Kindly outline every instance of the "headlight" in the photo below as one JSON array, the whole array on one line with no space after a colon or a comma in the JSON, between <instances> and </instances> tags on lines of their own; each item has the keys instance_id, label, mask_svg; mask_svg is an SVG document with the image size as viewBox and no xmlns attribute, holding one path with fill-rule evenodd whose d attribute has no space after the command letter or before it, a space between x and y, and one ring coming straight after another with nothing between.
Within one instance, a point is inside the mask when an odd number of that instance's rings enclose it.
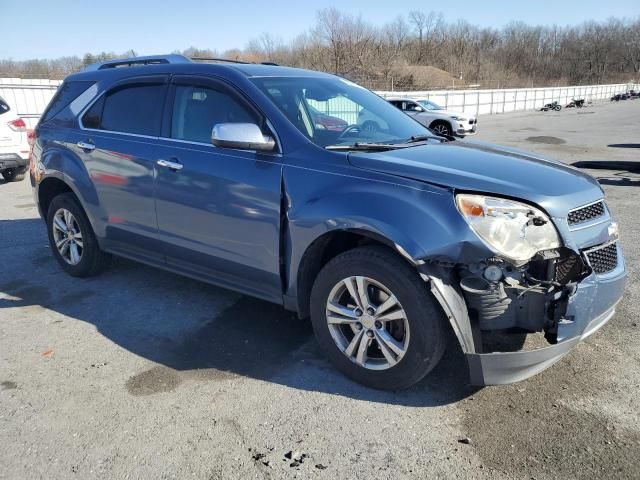
<instances>
[{"instance_id":1,"label":"headlight","mask_svg":"<svg viewBox=\"0 0 640 480\"><path fill-rule=\"evenodd\" d=\"M457 121L463 122L467 120L467 118L458 116L452 116L451 118Z\"/></svg>"},{"instance_id":2,"label":"headlight","mask_svg":"<svg viewBox=\"0 0 640 480\"><path fill-rule=\"evenodd\" d=\"M479 195L459 194L455 198L459 210L474 232L495 251L505 257L517 262L530 260L538 251L560 247L560 241L554 226L545 213L536 208L526 204L506 199Z\"/></svg>"}]
</instances>

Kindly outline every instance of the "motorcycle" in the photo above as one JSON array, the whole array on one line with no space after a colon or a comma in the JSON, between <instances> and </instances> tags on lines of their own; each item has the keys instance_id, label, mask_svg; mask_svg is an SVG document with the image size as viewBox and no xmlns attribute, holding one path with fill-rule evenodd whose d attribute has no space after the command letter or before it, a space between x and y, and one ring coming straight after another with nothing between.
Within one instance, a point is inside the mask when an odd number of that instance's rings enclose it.
<instances>
[{"instance_id":1,"label":"motorcycle","mask_svg":"<svg viewBox=\"0 0 640 480\"><path fill-rule=\"evenodd\" d=\"M560 111L562 107L561 106L557 101L554 101L554 102L547 104L540 110L543 111L550 111L548 110Z\"/></svg>"},{"instance_id":2,"label":"motorcycle","mask_svg":"<svg viewBox=\"0 0 640 480\"><path fill-rule=\"evenodd\" d=\"M572 101L568 104L567 104L565 108L583 108L585 100L583 99L572 99Z\"/></svg>"}]
</instances>

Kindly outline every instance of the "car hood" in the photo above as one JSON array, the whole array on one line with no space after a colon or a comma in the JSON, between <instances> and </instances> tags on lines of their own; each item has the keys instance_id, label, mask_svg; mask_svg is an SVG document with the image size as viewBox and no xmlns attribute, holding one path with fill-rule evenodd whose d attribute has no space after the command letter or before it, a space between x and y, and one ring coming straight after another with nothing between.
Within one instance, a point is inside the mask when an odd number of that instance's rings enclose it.
<instances>
[{"instance_id":1,"label":"car hood","mask_svg":"<svg viewBox=\"0 0 640 480\"><path fill-rule=\"evenodd\" d=\"M570 166L513 148L503 147L480 142L457 141L412 147L382 152L354 152L349 155L349 160L352 165L359 168L422 181L454 190L479 192L524 199L540 206L554 216L564 217L569 209L603 198L602 189L594 178Z\"/></svg>"}]
</instances>

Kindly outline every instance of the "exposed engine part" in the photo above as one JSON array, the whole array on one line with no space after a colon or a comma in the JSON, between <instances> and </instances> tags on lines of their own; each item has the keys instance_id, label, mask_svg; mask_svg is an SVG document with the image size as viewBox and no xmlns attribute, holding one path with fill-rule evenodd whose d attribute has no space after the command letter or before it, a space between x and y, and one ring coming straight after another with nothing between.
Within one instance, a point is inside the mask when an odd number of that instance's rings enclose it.
<instances>
[{"instance_id":1,"label":"exposed engine part","mask_svg":"<svg viewBox=\"0 0 640 480\"><path fill-rule=\"evenodd\" d=\"M483 275L485 279L491 282L497 282L503 277L503 273L501 268L495 265L488 265L484 270Z\"/></svg>"},{"instance_id":2,"label":"exposed engine part","mask_svg":"<svg viewBox=\"0 0 640 480\"><path fill-rule=\"evenodd\" d=\"M580 255L567 248L561 248L538 253L530 262L517 266L498 258L489 259L484 263L473 264L459 269L460 285L470 310L475 319L480 330L498 330L516 327L532 332L545 331L545 336L550 343L555 343L558 323L564 320L568 297L573 290L576 283L590 274L590 270Z\"/></svg>"},{"instance_id":3,"label":"exposed engine part","mask_svg":"<svg viewBox=\"0 0 640 480\"><path fill-rule=\"evenodd\" d=\"M461 279L460 285L463 291L469 307L477 312L479 321L481 326L503 315L507 310L512 300L507 296L503 283L492 283L483 278L475 276L468 276ZM511 325L507 325L496 328L506 328ZM503 322L507 319L502 318Z\"/></svg>"}]
</instances>

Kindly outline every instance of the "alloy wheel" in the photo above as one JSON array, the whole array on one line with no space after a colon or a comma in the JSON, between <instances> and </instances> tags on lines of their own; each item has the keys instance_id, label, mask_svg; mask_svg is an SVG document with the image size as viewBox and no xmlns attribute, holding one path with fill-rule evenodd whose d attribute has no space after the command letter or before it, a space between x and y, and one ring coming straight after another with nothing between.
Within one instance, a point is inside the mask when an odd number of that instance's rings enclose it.
<instances>
[{"instance_id":1,"label":"alloy wheel","mask_svg":"<svg viewBox=\"0 0 640 480\"><path fill-rule=\"evenodd\" d=\"M438 124L433 127L433 129L437 134L442 135L449 135L449 130L447 126L443 124Z\"/></svg>"},{"instance_id":2,"label":"alloy wheel","mask_svg":"<svg viewBox=\"0 0 640 480\"><path fill-rule=\"evenodd\" d=\"M402 306L394 294L380 282L367 277L353 276L344 279L335 285L330 292L326 305L326 318L329 330L336 345L349 359L358 365L371 370L384 370L392 367L398 363L406 353L409 343L410 331L407 316Z\"/></svg>"},{"instance_id":3,"label":"alloy wheel","mask_svg":"<svg viewBox=\"0 0 640 480\"><path fill-rule=\"evenodd\" d=\"M81 230L77 221L73 214L68 210L64 208L60 208L55 213L52 226L55 245L60 255L68 264L73 265L79 264L82 258L83 250L83 239Z\"/></svg>"}]
</instances>

